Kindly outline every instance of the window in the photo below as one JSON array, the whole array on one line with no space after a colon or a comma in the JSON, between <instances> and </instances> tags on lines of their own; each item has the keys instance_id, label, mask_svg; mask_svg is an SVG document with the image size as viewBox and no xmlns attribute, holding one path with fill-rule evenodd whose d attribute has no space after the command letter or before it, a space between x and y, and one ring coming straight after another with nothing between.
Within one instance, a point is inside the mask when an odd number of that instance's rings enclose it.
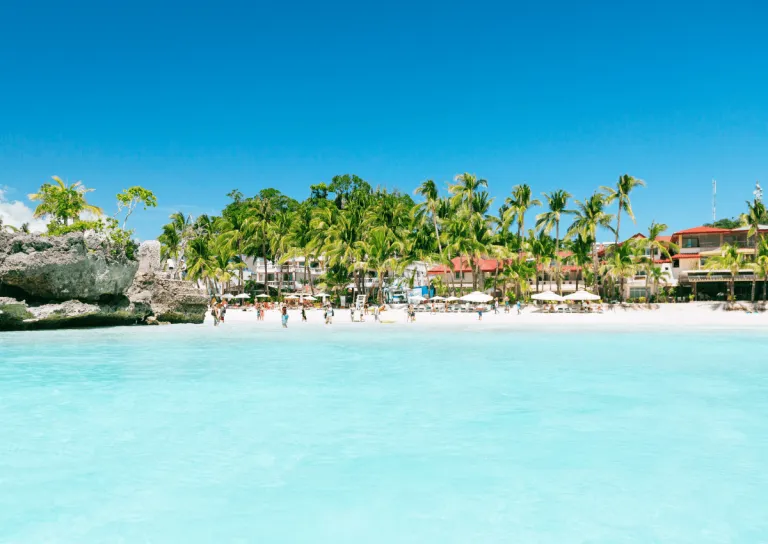
<instances>
[{"instance_id":1,"label":"window","mask_svg":"<svg viewBox=\"0 0 768 544\"><path fill-rule=\"evenodd\" d=\"M697 237L693 237L689 238L684 238L682 247L685 248L698 248L699 246L699 238Z\"/></svg>"}]
</instances>

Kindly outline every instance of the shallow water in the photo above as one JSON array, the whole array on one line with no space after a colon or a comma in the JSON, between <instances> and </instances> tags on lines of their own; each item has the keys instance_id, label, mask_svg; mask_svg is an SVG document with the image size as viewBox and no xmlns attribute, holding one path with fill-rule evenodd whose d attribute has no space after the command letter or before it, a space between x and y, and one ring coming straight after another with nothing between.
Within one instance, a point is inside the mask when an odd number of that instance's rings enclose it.
<instances>
[{"instance_id":1,"label":"shallow water","mask_svg":"<svg viewBox=\"0 0 768 544\"><path fill-rule=\"evenodd\" d=\"M0 542L352 542L681 543L762 542L768 534L768 334L715 332L569 333L391 327L290 327L264 323L221 327L191 326L0 334Z\"/></svg>"}]
</instances>

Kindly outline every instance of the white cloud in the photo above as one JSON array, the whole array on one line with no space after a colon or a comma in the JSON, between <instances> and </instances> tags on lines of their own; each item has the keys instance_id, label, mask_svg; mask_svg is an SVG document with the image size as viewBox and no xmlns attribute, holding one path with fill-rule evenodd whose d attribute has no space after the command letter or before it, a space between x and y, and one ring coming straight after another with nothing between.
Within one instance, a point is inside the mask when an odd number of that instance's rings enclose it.
<instances>
[{"instance_id":1,"label":"white cloud","mask_svg":"<svg viewBox=\"0 0 768 544\"><path fill-rule=\"evenodd\" d=\"M34 210L21 201L14 201L7 198L8 189L4 187L0 187L0 218L2 218L4 224L19 227L24 223L29 223L30 230L34 232L42 232L46 231L48 221L43 219L33 217Z\"/></svg>"}]
</instances>

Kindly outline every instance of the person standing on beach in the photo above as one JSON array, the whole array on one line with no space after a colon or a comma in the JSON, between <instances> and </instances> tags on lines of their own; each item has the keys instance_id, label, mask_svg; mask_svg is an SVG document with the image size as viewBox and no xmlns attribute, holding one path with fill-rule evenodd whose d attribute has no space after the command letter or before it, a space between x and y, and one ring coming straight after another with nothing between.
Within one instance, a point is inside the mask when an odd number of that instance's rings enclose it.
<instances>
[{"instance_id":1,"label":"person standing on beach","mask_svg":"<svg viewBox=\"0 0 768 544\"><path fill-rule=\"evenodd\" d=\"M494 310L494 314L498 314L499 312L499 304L498 299L494 299L493 306Z\"/></svg>"},{"instance_id":2,"label":"person standing on beach","mask_svg":"<svg viewBox=\"0 0 768 544\"><path fill-rule=\"evenodd\" d=\"M225 316L227 308L227 304L226 300L224 301L223 301L220 307L219 317L222 324L225 320Z\"/></svg>"},{"instance_id":3,"label":"person standing on beach","mask_svg":"<svg viewBox=\"0 0 768 544\"><path fill-rule=\"evenodd\" d=\"M282 307L281 314L282 328L287 328L288 319L287 306L283 305Z\"/></svg>"},{"instance_id":4,"label":"person standing on beach","mask_svg":"<svg viewBox=\"0 0 768 544\"><path fill-rule=\"evenodd\" d=\"M302 322L307 322L306 309L305 307L302 307L301 312Z\"/></svg>"},{"instance_id":5,"label":"person standing on beach","mask_svg":"<svg viewBox=\"0 0 768 544\"><path fill-rule=\"evenodd\" d=\"M517 310L517 315L521 315L521 302L519 299L516 304Z\"/></svg>"},{"instance_id":6,"label":"person standing on beach","mask_svg":"<svg viewBox=\"0 0 768 544\"><path fill-rule=\"evenodd\" d=\"M218 326L219 324L219 317L217 305L214 302L211 306L211 316L213 317L214 325L214 326Z\"/></svg>"},{"instance_id":7,"label":"person standing on beach","mask_svg":"<svg viewBox=\"0 0 768 544\"><path fill-rule=\"evenodd\" d=\"M483 306L479 306L477 307L478 319L480 321L482 321L483 313Z\"/></svg>"}]
</instances>

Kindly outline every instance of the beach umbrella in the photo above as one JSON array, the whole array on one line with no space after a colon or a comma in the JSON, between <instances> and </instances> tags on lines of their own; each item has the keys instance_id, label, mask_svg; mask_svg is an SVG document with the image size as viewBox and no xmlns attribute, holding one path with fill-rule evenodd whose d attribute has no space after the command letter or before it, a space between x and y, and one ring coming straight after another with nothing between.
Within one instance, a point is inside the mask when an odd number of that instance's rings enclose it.
<instances>
[{"instance_id":1,"label":"beach umbrella","mask_svg":"<svg viewBox=\"0 0 768 544\"><path fill-rule=\"evenodd\" d=\"M310 295L306 295L308 296L304 296L303 299L309 301L313 301L317 300L316 298Z\"/></svg>"},{"instance_id":2,"label":"beach umbrella","mask_svg":"<svg viewBox=\"0 0 768 544\"><path fill-rule=\"evenodd\" d=\"M563 297L551 291L547 291L535 294L531 296L531 299L539 301L556 302L561 302L565 300Z\"/></svg>"},{"instance_id":3,"label":"beach umbrella","mask_svg":"<svg viewBox=\"0 0 768 544\"><path fill-rule=\"evenodd\" d=\"M299 297L293 294L290 294L290 295L283 297L286 299L298 299Z\"/></svg>"},{"instance_id":4,"label":"beach umbrella","mask_svg":"<svg viewBox=\"0 0 768 544\"><path fill-rule=\"evenodd\" d=\"M326 293L322 292L320 293L316 293L316 296L323 297L321 298L329 297L330 295Z\"/></svg>"},{"instance_id":5,"label":"beach umbrella","mask_svg":"<svg viewBox=\"0 0 768 544\"><path fill-rule=\"evenodd\" d=\"M446 300L444 297L440 296L436 296L429 299L432 301L442 301Z\"/></svg>"},{"instance_id":6,"label":"beach umbrella","mask_svg":"<svg viewBox=\"0 0 768 544\"><path fill-rule=\"evenodd\" d=\"M478 303L485 303L493 300L493 297L484 293L477 291L475 291L461 297L458 299L465 302Z\"/></svg>"},{"instance_id":7,"label":"beach umbrella","mask_svg":"<svg viewBox=\"0 0 768 544\"><path fill-rule=\"evenodd\" d=\"M580 290L568 295L562 297L566 300L581 301L595 301L600 300L601 297L595 294L582 290Z\"/></svg>"},{"instance_id":8,"label":"beach umbrella","mask_svg":"<svg viewBox=\"0 0 768 544\"><path fill-rule=\"evenodd\" d=\"M450 296L450 297L445 298L445 301L450 302L458 301L459 299L459 298L454 296Z\"/></svg>"},{"instance_id":9,"label":"beach umbrella","mask_svg":"<svg viewBox=\"0 0 768 544\"><path fill-rule=\"evenodd\" d=\"M415 295L417 296L409 297L409 301L419 303L427 299L424 297L420 295Z\"/></svg>"},{"instance_id":10,"label":"beach umbrella","mask_svg":"<svg viewBox=\"0 0 768 544\"><path fill-rule=\"evenodd\" d=\"M220 298L229 300L230 299L235 298L234 295L230 294L231 293L227 293L220 296L222 297Z\"/></svg>"},{"instance_id":11,"label":"beach umbrella","mask_svg":"<svg viewBox=\"0 0 768 544\"><path fill-rule=\"evenodd\" d=\"M260 294L255 296L257 297L255 298L270 298L270 296L266 294Z\"/></svg>"},{"instance_id":12,"label":"beach umbrella","mask_svg":"<svg viewBox=\"0 0 768 544\"><path fill-rule=\"evenodd\" d=\"M233 297L233 298L238 299L249 299L250 297L250 295L246 293L242 293Z\"/></svg>"}]
</instances>

